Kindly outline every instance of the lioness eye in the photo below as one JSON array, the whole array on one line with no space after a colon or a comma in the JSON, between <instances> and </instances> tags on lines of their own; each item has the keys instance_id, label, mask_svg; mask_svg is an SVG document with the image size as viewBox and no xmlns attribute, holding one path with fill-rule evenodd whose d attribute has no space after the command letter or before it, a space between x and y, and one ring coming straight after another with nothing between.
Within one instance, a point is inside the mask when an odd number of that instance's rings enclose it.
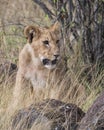
<instances>
[{"instance_id":1,"label":"lioness eye","mask_svg":"<svg viewBox=\"0 0 104 130\"><path fill-rule=\"evenodd\" d=\"M42 42L46 45L49 45L49 41L47 40Z\"/></svg>"}]
</instances>

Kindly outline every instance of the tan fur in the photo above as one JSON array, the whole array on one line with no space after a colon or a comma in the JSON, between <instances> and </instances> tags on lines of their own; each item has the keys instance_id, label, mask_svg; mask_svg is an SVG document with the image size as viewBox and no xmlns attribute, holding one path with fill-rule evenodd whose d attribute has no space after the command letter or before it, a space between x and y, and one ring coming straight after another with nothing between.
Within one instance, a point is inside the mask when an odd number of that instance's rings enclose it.
<instances>
[{"instance_id":1,"label":"tan fur","mask_svg":"<svg viewBox=\"0 0 104 130\"><path fill-rule=\"evenodd\" d=\"M41 92L40 89L43 90L46 86L47 80L52 81L52 77L49 76L54 74L57 78L53 77L55 78L57 82L58 74L59 73L61 73L62 67L60 69L61 60L60 49L59 45L60 43L61 42L57 43L60 39L58 27L57 23L55 24L49 28L41 28L33 26L29 26L25 28L24 33L27 39L27 43L22 50L19 55L19 69L17 73L16 82L16 83L13 94L14 96L15 101L15 105L17 105L20 100L22 95L23 95L24 91L26 92L26 88L27 88L31 89L32 94L35 90L35 95L37 90ZM55 65L48 65L48 68L47 65L43 65L42 61L41 60L42 58L46 58L52 60L54 60L55 56L53 55L59 55L60 58L59 59ZM30 82L30 88L28 84L27 85L25 84L24 86L25 81ZM44 44L44 41L49 41L49 45Z\"/></svg>"}]
</instances>

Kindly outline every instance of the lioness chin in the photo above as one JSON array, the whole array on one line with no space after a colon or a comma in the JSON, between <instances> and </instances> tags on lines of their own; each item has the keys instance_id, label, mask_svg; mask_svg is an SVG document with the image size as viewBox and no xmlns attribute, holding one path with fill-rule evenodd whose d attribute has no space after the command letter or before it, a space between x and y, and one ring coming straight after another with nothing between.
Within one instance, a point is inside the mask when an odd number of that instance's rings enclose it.
<instances>
[{"instance_id":1,"label":"lioness chin","mask_svg":"<svg viewBox=\"0 0 104 130\"><path fill-rule=\"evenodd\" d=\"M61 59L62 61L60 50L60 37L58 29L58 25L56 22L54 25L49 28L42 28L33 26L29 26L24 29L24 33L27 39L27 43L23 48L19 55L19 67L16 78L16 83L13 94L15 99L14 104L17 105L20 101L21 97L26 89L30 85L24 85L25 81L30 82L31 84L31 92L35 94L37 93L35 91L45 88L47 81L48 81L52 82L53 80L58 81L59 75L61 74L62 70L62 65Z\"/></svg>"}]
</instances>

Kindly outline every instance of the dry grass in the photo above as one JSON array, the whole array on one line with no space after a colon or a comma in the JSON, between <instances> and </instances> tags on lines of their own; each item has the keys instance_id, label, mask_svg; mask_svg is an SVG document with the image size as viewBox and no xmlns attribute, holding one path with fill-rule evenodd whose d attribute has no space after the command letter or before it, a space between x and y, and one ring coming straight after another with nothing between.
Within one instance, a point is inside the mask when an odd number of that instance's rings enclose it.
<instances>
[{"instance_id":1,"label":"dry grass","mask_svg":"<svg viewBox=\"0 0 104 130\"><path fill-rule=\"evenodd\" d=\"M68 67L69 66L67 73L63 76L62 80L63 79L60 83L61 84L57 86L57 83L53 85L48 85L40 95L37 95L39 100L37 100L37 102L43 100L41 99L51 98L58 99L65 102L70 103L68 102L76 104L82 108L83 108L84 111L86 111L92 103L99 91L101 91L101 89L103 81L102 81L104 74L104 72L103 72L99 74L94 74L91 82L88 82L88 75L84 76L84 70L88 67L80 64L78 65L77 66L76 70L74 70L72 66L76 65L76 61L72 59L70 59L71 66L69 63ZM14 79L12 82L11 77L8 77L0 83L0 128L1 130L5 130L10 129L10 125L11 117L8 115L10 114L6 112L12 98L12 95L15 82ZM0 39L1 39L0 44L1 44L0 49L0 54L1 52L0 59L0 63L1 63L8 60L11 62L18 63L18 54L21 49L23 46L25 41L24 38L20 39L16 37L18 36L13 37L9 37L3 34L1 34ZM47 123L52 123L50 122L46 123L42 123L34 124L31 130L42 130L43 128L48 130L50 125ZM29 93L27 93L25 98L24 101L26 100L27 104L30 104L30 100ZM22 101L21 107L23 107L25 105ZM90 69L88 74L93 71ZM2 76L0 77L1 79L2 77Z\"/></svg>"}]
</instances>

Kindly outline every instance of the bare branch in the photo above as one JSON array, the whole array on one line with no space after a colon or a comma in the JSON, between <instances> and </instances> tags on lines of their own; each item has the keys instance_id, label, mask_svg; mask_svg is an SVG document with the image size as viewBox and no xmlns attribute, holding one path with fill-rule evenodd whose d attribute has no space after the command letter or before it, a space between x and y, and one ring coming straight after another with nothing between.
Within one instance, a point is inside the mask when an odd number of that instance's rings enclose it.
<instances>
[{"instance_id":1,"label":"bare branch","mask_svg":"<svg viewBox=\"0 0 104 130\"><path fill-rule=\"evenodd\" d=\"M32 0L41 7L45 13L46 14L48 15L50 19L53 19L54 14L51 12L43 2L40 1L42 0Z\"/></svg>"}]
</instances>

